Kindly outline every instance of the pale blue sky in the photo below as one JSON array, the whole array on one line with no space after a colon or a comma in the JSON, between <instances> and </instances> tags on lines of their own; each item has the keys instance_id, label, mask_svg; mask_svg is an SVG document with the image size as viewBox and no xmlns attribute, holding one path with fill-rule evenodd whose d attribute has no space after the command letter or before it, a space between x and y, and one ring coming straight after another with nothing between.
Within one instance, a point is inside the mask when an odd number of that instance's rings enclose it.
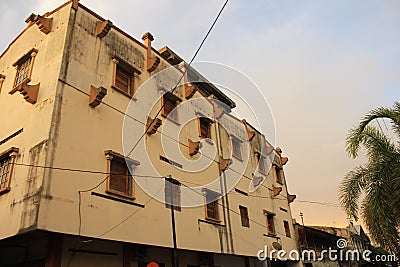
<instances>
[{"instance_id":1,"label":"pale blue sky","mask_svg":"<svg viewBox=\"0 0 400 267\"><path fill-rule=\"evenodd\" d=\"M299 200L314 200L324 202L337 202L337 187L345 173L361 162L349 159L344 150L344 140L348 130L369 110L381 106L392 106L393 102L400 99L400 0L368 1L257 1L231 0L218 23L198 56L197 61L212 61L232 66L251 78L258 85L270 104L275 120L278 144L290 159L285 169L290 192L297 194ZM167 45L184 58L189 61L223 2L219 0L191 1L184 0L146 1L117 0L111 1L82 0L81 2L122 29L139 39L144 32L149 31L155 36L154 47L159 48ZM32 12L41 13L49 11L61 4L63 0L0 0L2 32L0 42L0 50L4 50L9 42L25 27L24 19ZM345 216L340 209L296 202L292 205L294 217L299 220L298 213L303 211L306 224L342 225L346 223Z\"/></svg>"}]
</instances>

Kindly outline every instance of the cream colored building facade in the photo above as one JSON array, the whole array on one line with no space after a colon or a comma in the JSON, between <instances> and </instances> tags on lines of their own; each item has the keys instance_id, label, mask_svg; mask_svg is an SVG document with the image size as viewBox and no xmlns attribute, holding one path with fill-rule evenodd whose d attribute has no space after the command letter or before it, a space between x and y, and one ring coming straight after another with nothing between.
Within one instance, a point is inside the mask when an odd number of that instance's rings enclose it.
<instances>
[{"instance_id":1,"label":"cream colored building facade","mask_svg":"<svg viewBox=\"0 0 400 267\"><path fill-rule=\"evenodd\" d=\"M288 252L297 248L289 203L296 197L288 193L283 168L288 159L281 156L281 151L272 147L261 133L245 121L230 115L235 103L193 69L184 72L187 66L178 55L165 46L158 51L151 47L152 36L148 33L143 36L144 43L136 40L106 20L76 1L70 1L53 11L40 16L32 14L26 20L27 26L0 56L0 108L2 119L0 130L0 248L0 266L145 266L152 261L161 266L173 266L174 259L181 266L189 267L202 266L298 266L300 262L259 261L256 254L266 246L270 250L280 248ZM186 84L179 87L170 95L171 86L181 75ZM203 165L207 166L200 171L189 171L187 166ZM169 180L163 177L172 177L178 186L163 187ZM144 141L130 153L126 149L133 146L136 140ZM174 199L174 210L162 199ZM152 184L153 192L145 191L142 185ZM190 196L195 203L203 201L203 205L190 205ZM131 173L127 172L126 165L132 166ZM199 190L191 190L190 186L199 186ZM212 194L218 196L207 203ZM216 179L211 187L204 186Z\"/></svg>"}]
</instances>

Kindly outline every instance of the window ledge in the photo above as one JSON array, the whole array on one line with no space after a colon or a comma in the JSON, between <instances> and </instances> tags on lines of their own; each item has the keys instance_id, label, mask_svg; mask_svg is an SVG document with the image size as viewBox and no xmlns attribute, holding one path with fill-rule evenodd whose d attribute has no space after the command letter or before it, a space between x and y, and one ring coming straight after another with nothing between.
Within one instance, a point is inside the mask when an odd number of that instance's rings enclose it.
<instances>
[{"instance_id":1,"label":"window ledge","mask_svg":"<svg viewBox=\"0 0 400 267\"><path fill-rule=\"evenodd\" d=\"M10 92L9 90L9 94L13 94L18 91L21 90L21 89L24 85L29 83L31 80L30 78L26 78L24 81L20 82L17 86L13 86L13 88Z\"/></svg>"},{"instance_id":2,"label":"window ledge","mask_svg":"<svg viewBox=\"0 0 400 267\"><path fill-rule=\"evenodd\" d=\"M92 195L103 198L119 202L126 204L132 205L135 206L142 208L145 208L145 205L134 202L133 200L120 198L119 197L115 197L111 195L107 195L94 192L91 192L91 196Z\"/></svg>"},{"instance_id":3,"label":"window ledge","mask_svg":"<svg viewBox=\"0 0 400 267\"><path fill-rule=\"evenodd\" d=\"M201 222L213 225L222 227L226 227L227 226L221 223L222 222L217 222L213 220L205 219L206 220L202 219L198 219L198 222Z\"/></svg>"},{"instance_id":4,"label":"window ledge","mask_svg":"<svg viewBox=\"0 0 400 267\"><path fill-rule=\"evenodd\" d=\"M281 238L277 236L277 235L273 233L269 233L267 234L263 234L263 236L270 237L278 239L279 239Z\"/></svg>"},{"instance_id":5,"label":"window ledge","mask_svg":"<svg viewBox=\"0 0 400 267\"><path fill-rule=\"evenodd\" d=\"M119 88L114 85L112 85L111 88L125 96L130 98L131 99L135 101L137 101L137 97L136 99L134 96L127 93L126 92Z\"/></svg>"},{"instance_id":6,"label":"window ledge","mask_svg":"<svg viewBox=\"0 0 400 267\"><path fill-rule=\"evenodd\" d=\"M6 187L0 190L0 195L7 193L12 189L10 187Z\"/></svg>"},{"instance_id":7,"label":"window ledge","mask_svg":"<svg viewBox=\"0 0 400 267\"><path fill-rule=\"evenodd\" d=\"M131 200L135 200L136 198L132 196L126 195L117 191L115 191L111 189L104 191L108 194L114 195L120 197Z\"/></svg>"},{"instance_id":8,"label":"window ledge","mask_svg":"<svg viewBox=\"0 0 400 267\"><path fill-rule=\"evenodd\" d=\"M205 220L207 221L211 221L215 223L221 224L222 221L217 219L211 218L206 217Z\"/></svg>"}]
</instances>

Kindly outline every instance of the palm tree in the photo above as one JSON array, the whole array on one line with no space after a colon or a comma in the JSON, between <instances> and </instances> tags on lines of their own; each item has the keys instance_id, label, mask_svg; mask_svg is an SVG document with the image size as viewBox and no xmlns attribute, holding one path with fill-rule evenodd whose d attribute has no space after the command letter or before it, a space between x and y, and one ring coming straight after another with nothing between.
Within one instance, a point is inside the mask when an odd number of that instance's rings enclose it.
<instances>
[{"instance_id":1,"label":"palm tree","mask_svg":"<svg viewBox=\"0 0 400 267\"><path fill-rule=\"evenodd\" d=\"M359 125L350 130L346 140L346 150L351 157L356 158L362 146L366 150L367 163L354 169L347 174L341 183L339 189L339 195L341 204L350 219L358 220L360 213L370 233L373 240L392 253L400 254L400 156L400 102L395 102L394 108L380 108L370 111L361 121ZM372 121L379 119L388 119L394 136L386 134L380 129L372 125ZM358 202L362 196L362 202Z\"/></svg>"}]
</instances>

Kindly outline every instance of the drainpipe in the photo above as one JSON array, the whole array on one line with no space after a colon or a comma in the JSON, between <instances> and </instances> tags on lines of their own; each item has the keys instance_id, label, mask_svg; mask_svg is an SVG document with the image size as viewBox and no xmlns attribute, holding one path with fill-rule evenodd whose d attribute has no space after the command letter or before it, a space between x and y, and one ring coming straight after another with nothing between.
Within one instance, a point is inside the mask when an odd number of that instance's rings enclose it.
<instances>
[{"instance_id":1,"label":"drainpipe","mask_svg":"<svg viewBox=\"0 0 400 267\"><path fill-rule=\"evenodd\" d=\"M229 202L227 188L226 175L219 167L219 172L220 178L222 174L222 179L220 179L220 184L222 191L223 195L222 200L224 220L226 222L227 228L227 238L228 252L232 253L233 255L234 251L233 240L231 225L231 220L229 212ZM221 136L221 130L219 125L215 117L214 116L215 124L216 139L217 145L218 155L222 157L222 143L220 142ZM213 107L214 113L215 115L215 107ZM228 237L229 235L229 239L228 241ZM225 207L226 204L226 209Z\"/></svg>"},{"instance_id":2,"label":"drainpipe","mask_svg":"<svg viewBox=\"0 0 400 267\"><path fill-rule=\"evenodd\" d=\"M171 211L171 220L173 243L172 265L174 267L178 267L179 263L177 247L176 228L174 207L176 203L174 203L173 198L173 186L175 185L179 185L179 183L177 180L173 179L171 175L169 175L169 177L165 179L167 182L171 183L170 190L170 194L171 200L169 204Z\"/></svg>"}]
</instances>

